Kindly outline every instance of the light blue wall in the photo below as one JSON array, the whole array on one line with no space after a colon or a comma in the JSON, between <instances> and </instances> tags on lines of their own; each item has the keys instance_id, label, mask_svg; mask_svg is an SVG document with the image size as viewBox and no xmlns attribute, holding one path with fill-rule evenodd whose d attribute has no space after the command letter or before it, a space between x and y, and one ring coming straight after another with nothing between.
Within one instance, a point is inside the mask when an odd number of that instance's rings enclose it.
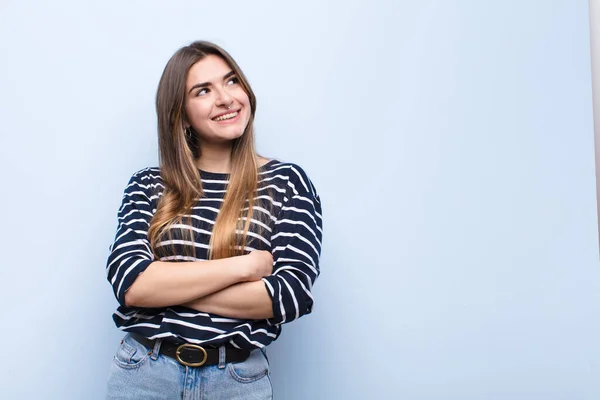
<instances>
[{"instance_id":1,"label":"light blue wall","mask_svg":"<svg viewBox=\"0 0 600 400\"><path fill-rule=\"evenodd\" d=\"M120 338L110 316L116 304L104 274L105 259L116 227L116 213L124 186L132 172L156 162L154 94L167 58L179 47L195 39L211 39L228 49L244 69L257 94L259 150L265 155L299 163L310 175L323 199L325 231L321 278L315 287L315 313L288 326L270 350L276 399L299 399L600 399L600 282L595 197L588 15L588 1L428 1L305 1L293 3L257 1L216 2L192 1L14 1L0 5L0 166L2 170L0 291L1 397L9 399L102 399L109 364Z\"/></svg>"}]
</instances>

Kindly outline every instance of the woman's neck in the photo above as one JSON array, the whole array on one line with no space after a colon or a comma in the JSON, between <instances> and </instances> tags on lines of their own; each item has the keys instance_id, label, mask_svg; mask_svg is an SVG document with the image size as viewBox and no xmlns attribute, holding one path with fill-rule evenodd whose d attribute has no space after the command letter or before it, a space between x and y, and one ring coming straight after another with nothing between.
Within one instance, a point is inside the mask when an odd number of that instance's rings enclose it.
<instances>
[{"instance_id":1,"label":"woman's neck","mask_svg":"<svg viewBox=\"0 0 600 400\"><path fill-rule=\"evenodd\" d=\"M204 143L201 147L201 156L195 160L196 166L203 171L217 173L231 173L231 146L210 146Z\"/></svg>"},{"instance_id":2,"label":"woman's neck","mask_svg":"<svg viewBox=\"0 0 600 400\"><path fill-rule=\"evenodd\" d=\"M202 153L201 157L195 159L195 163L198 168L203 171L215 173L224 173L228 174L231 173L231 148L218 148L203 146L201 152ZM261 167L271 160L258 156L257 157L257 161L258 167Z\"/></svg>"}]
</instances>

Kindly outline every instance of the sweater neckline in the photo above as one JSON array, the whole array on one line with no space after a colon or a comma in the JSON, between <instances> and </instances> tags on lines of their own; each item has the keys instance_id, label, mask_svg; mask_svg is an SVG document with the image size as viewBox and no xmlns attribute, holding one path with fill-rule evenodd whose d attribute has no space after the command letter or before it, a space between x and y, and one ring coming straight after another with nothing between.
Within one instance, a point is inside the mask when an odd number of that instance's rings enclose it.
<instances>
[{"instance_id":1,"label":"sweater neckline","mask_svg":"<svg viewBox=\"0 0 600 400\"><path fill-rule=\"evenodd\" d=\"M230 173L219 173L206 171L199 168L198 168L200 175L202 179L227 179L230 177ZM272 159L257 169L258 172L262 172L267 169L267 168L273 164L280 162L276 159Z\"/></svg>"}]
</instances>

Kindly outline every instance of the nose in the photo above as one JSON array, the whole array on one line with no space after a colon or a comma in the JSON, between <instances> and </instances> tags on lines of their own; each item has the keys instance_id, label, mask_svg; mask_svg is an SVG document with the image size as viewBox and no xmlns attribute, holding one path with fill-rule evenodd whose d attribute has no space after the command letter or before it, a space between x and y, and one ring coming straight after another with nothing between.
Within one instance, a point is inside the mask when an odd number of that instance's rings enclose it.
<instances>
[{"instance_id":1,"label":"nose","mask_svg":"<svg viewBox=\"0 0 600 400\"><path fill-rule=\"evenodd\" d=\"M219 106L223 106L227 108L233 103L233 98L226 88L219 88L217 92L216 105Z\"/></svg>"}]
</instances>

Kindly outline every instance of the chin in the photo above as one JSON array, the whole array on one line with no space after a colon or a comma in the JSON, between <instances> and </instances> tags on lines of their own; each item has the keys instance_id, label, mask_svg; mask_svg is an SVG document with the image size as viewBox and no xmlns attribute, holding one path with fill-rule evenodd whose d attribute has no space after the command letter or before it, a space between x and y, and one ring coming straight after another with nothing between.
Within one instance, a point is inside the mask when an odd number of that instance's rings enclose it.
<instances>
[{"instance_id":1,"label":"chin","mask_svg":"<svg viewBox=\"0 0 600 400\"><path fill-rule=\"evenodd\" d=\"M232 132L217 134L213 137L217 140L222 141L232 141L237 139L243 136L244 131L234 131L236 132Z\"/></svg>"},{"instance_id":2,"label":"chin","mask_svg":"<svg viewBox=\"0 0 600 400\"><path fill-rule=\"evenodd\" d=\"M244 134L245 128L241 126L231 126L226 129L222 130L219 133L215 132L218 136L224 137L228 137L232 139L238 138L242 136Z\"/></svg>"}]
</instances>

